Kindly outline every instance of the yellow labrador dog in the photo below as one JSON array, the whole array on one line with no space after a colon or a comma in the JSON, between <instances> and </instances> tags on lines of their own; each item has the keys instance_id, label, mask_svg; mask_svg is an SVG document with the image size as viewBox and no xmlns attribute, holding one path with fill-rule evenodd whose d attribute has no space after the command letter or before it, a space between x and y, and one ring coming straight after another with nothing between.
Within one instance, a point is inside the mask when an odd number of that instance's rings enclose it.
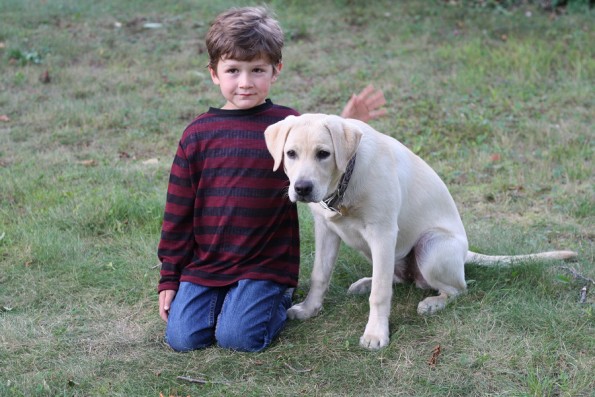
<instances>
[{"instance_id":1,"label":"yellow labrador dog","mask_svg":"<svg viewBox=\"0 0 595 397\"><path fill-rule=\"evenodd\" d=\"M338 253L341 240L364 255L372 263L372 277L359 280L349 287L351 293L370 293L369 300L370 307L368 323L360 340L361 346L370 349L380 349L389 343L389 317L393 283L411 280L419 287L437 290L439 294L422 300L418 306L418 314L428 314L444 308L448 298L465 291L464 264L472 262L484 265L505 264L530 259L566 259L576 256L574 252L558 251L516 256L487 256L468 251L467 236L455 203L444 183L431 167L395 139L376 131L365 123L356 120L321 114L305 114L297 117L291 116L269 127L265 132L266 145L274 160L274 171L282 165L290 181L288 192L290 201L308 203L315 220L315 256L309 293L304 301L288 309L288 317L294 319L308 319L320 311Z\"/></svg>"}]
</instances>

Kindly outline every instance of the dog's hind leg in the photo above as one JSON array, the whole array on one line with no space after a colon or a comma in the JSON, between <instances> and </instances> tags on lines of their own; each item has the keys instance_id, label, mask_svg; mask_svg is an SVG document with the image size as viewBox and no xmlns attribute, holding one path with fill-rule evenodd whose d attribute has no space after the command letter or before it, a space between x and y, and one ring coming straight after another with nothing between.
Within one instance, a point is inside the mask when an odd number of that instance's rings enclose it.
<instances>
[{"instance_id":1,"label":"dog's hind leg","mask_svg":"<svg viewBox=\"0 0 595 397\"><path fill-rule=\"evenodd\" d=\"M349 294L366 294L371 291L372 281L372 277L365 277L351 284L347 292ZM403 280L395 275L393 275L393 284L403 283Z\"/></svg>"},{"instance_id":2,"label":"dog's hind leg","mask_svg":"<svg viewBox=\"0 0 595 397\"><path fill-rule=\"evenodd\" d=\"M418 314L423 315L432 314L445 308L449 297L449 295L444 292L440 292L439 295L426 298L419 303L417 310Z\"/></svg>"},{"instance_id":3,"label":"dog's hind leg","mask_svg":"<svg viewBox=\"0 0 595 397\"><path fill-rule=\"evenodd\" d=\"M352 283L348 289L347 293L350 294L366 294L370 292L372 283L372 277L364 277L353 283Z\"/></svg>"},{"instance_id":4,"label":"dog's hind leg","mask_svg":"<svg viewBox=\"0 0 595 397\"><path fill-rule=\"evenodd\" d=\"M416 284L427 286L438 291L439 295L426 298L419 303L417 310L419 314L432 314L444 308L449 298L455 297L466 289L466 285L464 277L464 262L467 250L467 241L465 236L454 235L444 231L432 231L423 235L415 246L415 259L417 267L416 278Z\"/></svg>"}]
</instances>

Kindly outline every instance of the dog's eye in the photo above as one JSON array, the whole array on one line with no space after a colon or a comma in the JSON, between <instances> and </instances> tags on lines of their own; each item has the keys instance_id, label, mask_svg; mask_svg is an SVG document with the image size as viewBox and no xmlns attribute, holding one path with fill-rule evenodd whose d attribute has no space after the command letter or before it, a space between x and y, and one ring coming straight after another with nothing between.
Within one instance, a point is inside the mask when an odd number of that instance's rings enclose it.
<instances>
[{"instance_id":1,"label":"dog's eye","mask_svg":"<svg viewBox=\"0 0 595 397\"><path fill-rule=\"evenodd\" d=\"M316 155L317 159L322 160L323 160L329 157L330 156L330 152L323 150L321 150L316 153Z\"/></svg>"},{"instance_id":2,"label":"dog's eye","mask_svg":"<svg viewBox=\"0 0 595 397\"><path fill-rule=\"evenodd\" d=\"M286 153L286 157L290 159L295 159L297 156L296 152L293 150L288 150Z\"/></svg>"}]
</instances>

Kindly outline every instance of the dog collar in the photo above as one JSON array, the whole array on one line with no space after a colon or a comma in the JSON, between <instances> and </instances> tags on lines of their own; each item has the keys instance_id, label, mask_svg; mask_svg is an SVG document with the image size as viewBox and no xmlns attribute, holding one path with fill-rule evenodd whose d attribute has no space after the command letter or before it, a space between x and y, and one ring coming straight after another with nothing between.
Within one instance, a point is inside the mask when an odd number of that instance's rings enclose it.
<instances>
[{"instance_id":1,"label":"dog collar","mask_svg":"<svg viewBox=\"0 0 595 397\"><path fill-rule=\"evenodd\" d=\"M355 154L349 161L345 172L342 176L340 180L339 184L336 190L330 195L326 198L319 202L319 203L324 209L332 211L337 213L343 215L340 209L342 200L347 187L352 175L356 158Z\"/></svg>"}]
</instances>

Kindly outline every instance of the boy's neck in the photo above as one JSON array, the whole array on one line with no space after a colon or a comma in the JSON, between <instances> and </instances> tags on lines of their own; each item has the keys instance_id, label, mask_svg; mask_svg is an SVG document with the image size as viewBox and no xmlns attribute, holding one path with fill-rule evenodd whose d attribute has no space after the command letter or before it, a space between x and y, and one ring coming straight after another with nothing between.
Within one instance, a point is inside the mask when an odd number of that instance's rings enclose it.
<instances>
[{"instance_id":1,"label":"boy's neck","mask_svg":"<svg viewBox=\"0 0 595 397\"><path fill-rule=\"evenodd\" d=\"M221 113L234 113L238 114L247 113L252 113L256 111L260 111L265 109L272 105L273 104L271 100L267 98L263 103L248 109L226 109L225 107L219 108L210 107L210 112L215 111Z\"/></svg>"}]
</instances>

